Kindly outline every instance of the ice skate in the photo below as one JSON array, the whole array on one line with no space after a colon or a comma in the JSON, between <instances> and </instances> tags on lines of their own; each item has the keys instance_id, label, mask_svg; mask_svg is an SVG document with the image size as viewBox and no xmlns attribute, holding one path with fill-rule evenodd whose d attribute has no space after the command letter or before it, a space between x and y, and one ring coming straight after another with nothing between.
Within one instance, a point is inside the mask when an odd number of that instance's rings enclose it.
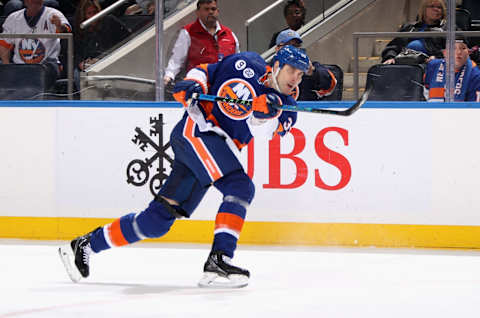
<instances>
[{"instance_id":1,"label":"ice skate","mask_svg":"<svg viewBox=\"0 0 480 318\"><path fill-rule=\"evenodd\" d=\"M70 242L70 244L63 246L59 248L59 254L69 276L73 282L78 282L82 277L85 278L89 276L89 258L92 251L90 245L90 241L91 233L76 238Z\"/></svg>"},{"instance_id":2,"label":"ice skate","mask_svg":"<svg viewBox=\"0 0 480 318\"><path fill-rule=\"evenodd\" d=\"M249 271L233 265L231 263L231 259L222 252L220 251L211 252L204 266L204 275L198 284L200 287L217 288L239 288L247 286L250 274Z\"/></svg>"}]
</instances>

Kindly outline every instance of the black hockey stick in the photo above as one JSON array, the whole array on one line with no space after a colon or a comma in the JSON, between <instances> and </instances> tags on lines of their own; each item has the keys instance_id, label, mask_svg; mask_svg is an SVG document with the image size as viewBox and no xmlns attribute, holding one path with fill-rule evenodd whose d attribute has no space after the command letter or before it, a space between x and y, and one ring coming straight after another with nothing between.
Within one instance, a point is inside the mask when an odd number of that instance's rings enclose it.
<instances>
[{"instance_id":1,"label":"black hockey stick","mask_svg":"<svg viewBox=\"0 0 480 318\"><path fill-rule=\"evenodd\" d=\"M300 112L304 112L326 114L336 115L343 116L350 116L360 108L367 100L372 89L371 87L366 90L358 100L350 107L344 110L323 109L319 108L310 107L301 105L272 105L275 107L282 110ZM194 93L191 99L204 100L202 101L222 102L250 106L252 105L252 101L248 100L236 99L211 95L202 94Z\"/></svg>"}]
</instances>

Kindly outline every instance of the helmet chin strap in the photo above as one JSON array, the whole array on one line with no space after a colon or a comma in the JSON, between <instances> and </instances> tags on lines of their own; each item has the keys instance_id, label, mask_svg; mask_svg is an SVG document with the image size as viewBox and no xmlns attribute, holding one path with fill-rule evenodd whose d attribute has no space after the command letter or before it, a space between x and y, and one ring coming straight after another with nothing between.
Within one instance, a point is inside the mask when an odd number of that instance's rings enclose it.
<instances>
[{"instance_id":1,"label":"helmet chin strap","mask_svg":"<svg viewBox=\"0 0 480 318\"><path fill-rule=\"evenodd\" d=\"M280 71L280 67L279 65L277 69L273 71L272 76L273 88L279 92L282 93L282 91L280 89L277 79L278 75Z\"/></svg>"}]
</instances>

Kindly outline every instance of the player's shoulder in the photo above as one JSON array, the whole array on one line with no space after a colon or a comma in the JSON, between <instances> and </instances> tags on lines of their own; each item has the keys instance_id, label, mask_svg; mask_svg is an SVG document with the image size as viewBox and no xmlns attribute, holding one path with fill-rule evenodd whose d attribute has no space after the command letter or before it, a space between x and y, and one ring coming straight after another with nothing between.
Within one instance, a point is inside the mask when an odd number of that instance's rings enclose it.
<instances>
[{"instance_id":1,"label":"player's shoulder","mask_svg":"<svg viewBox=\"0 0 480 318\"><path fill-rule=\"evenodd\" d=\"M225 58L222 63L225 67L230 68L232 72L242 72L244 78L258 78L262 76L266 71L266 64L265 62L258 53L252 52L242 52L240 53L232 54Z\"/></svg>"},{"instance_id":2,"label":"player's shoulder","mask_svg":"<svg viewBox=\"0 0 480 318\"><path fill-rule=\"evenodd\" d=\"M247 64L260 67L261 68L265 68L267 64L266 63L264 59L257 53L256 52L244 51L246 52L241 52L230 55L224 59L227 60L233 61L240 60L244 60Z\"/></svg>"},{"instance_id":3,"label":"player's shoulder","mask_svg":"<svg viewBox=\"0 0 480 318\"><path fill-rule=\"evenodd\" d=\"M250 64L254 64L264 67L266 66L266 62L265 61L257 52L250 51L246 51L244 52L236 53L243 58L247 59Z\"/></svg>"}]
</instances>

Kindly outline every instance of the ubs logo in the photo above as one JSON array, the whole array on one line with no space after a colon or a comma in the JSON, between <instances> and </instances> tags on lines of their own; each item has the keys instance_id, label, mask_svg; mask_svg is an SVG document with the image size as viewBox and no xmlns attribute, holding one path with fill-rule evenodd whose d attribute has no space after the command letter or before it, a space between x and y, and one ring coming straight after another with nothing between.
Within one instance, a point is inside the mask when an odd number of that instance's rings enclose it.
<instances>
[{"instance_id":1,"label":"ubs logo","mask_svg":"<svg viewBox=\"0 0 480 318\"><path fill-rule=\"evenodd\" d=\"M246 81L242 79L236 78L227 81L221 85L218 91L217 95L223 97L235 99L252 100L256 95L255 91L252 85ZM230 118L234 120L242 120L248 117L252 111L251 106L242 105L223 102L218 102L219 109L221 110L223 114Z\"/></svg>"},{"instance_id":2,"label":"ubs logo","mask_svg":"<svg viewBox=\"0 0 480 318\"><path fill-rule=\"evenodd\" d=\"M138 145L139 149L144 152L150 147L155 151L151 157L143 160L139 159L135 159L130 162L127 167L127 183L140 187L144 185L149 181L149 189L153 196L155 196L168 176L165 172L164 163L164 159L171 164L173 163L173 159L167 154L164 152L170 147L170 143L163 144L163 115L159 114L158 118L152 117L150 121L151 128L150 129L149 136L138 127L134 128L136 133L132 141L134 144ZM158 166L154 171L154 175L150 178L151 170L156 162ZM158 136L158 141L156 142L149 137Z\"/></svg>"}]
</instances>

